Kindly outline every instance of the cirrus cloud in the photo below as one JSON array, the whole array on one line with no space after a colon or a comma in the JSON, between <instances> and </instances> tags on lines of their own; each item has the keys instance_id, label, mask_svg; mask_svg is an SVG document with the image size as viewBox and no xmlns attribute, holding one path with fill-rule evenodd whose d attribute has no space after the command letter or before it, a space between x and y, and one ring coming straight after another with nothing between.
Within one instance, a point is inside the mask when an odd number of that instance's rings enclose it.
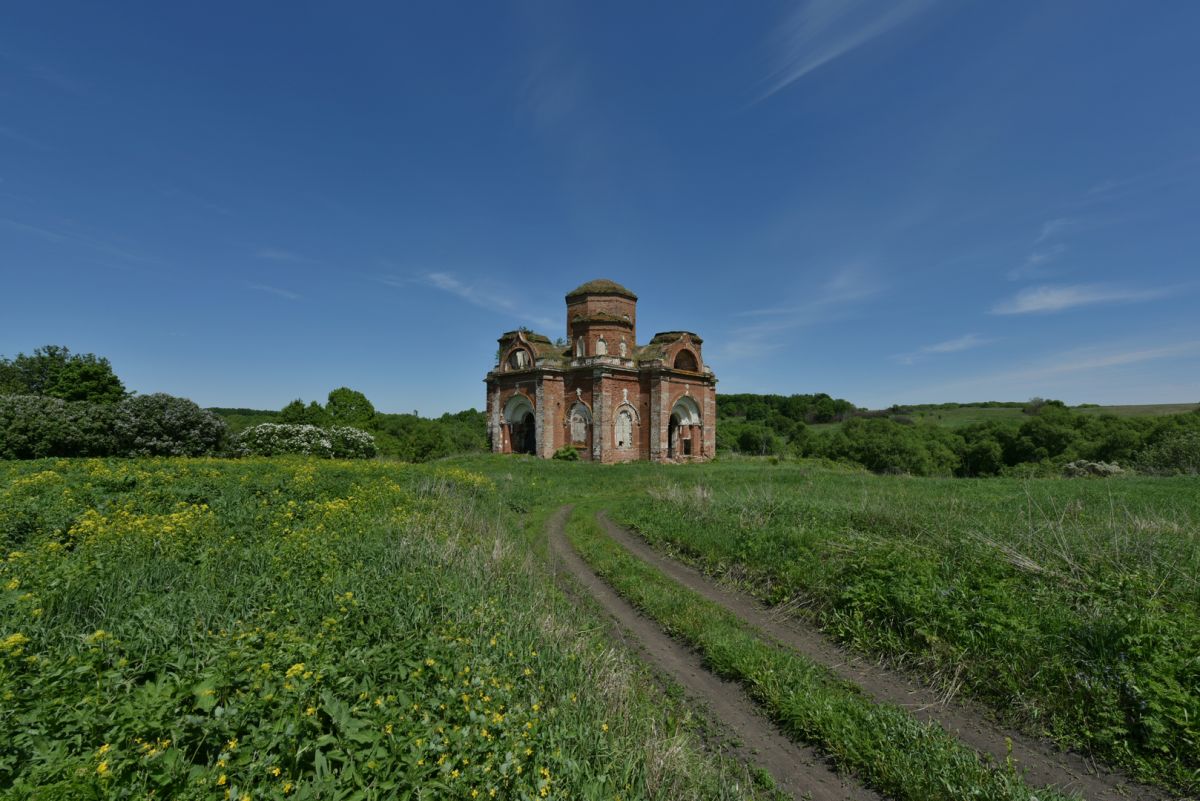
<instances>
[{"instance_id":1,"label":"cirrus cloud","mask_svg":"<svg viewBox=\"0 0 1200 801\"><path fill-rule=\"evenodd\" d=\"M1047 285L1030 287L995 305L991 310L993 314L1006 315L1055 312L1081 306L1104 304L1141 302L1160 298L1167 294L1167 289L1134 289L1101 284L1081 284L1077 285Z\"/></svg>"}]
</instances>

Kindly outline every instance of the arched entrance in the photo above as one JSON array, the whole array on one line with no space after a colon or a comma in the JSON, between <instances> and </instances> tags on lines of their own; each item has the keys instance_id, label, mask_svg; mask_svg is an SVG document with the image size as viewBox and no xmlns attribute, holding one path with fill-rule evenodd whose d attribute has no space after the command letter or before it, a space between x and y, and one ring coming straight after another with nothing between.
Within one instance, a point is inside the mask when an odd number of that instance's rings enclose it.
<instances>
[{"instance_id":1,"label":"arched entrance","mask_svg":"<svg viewBox=\"0 0 1200 801\"><path fill-rule=\"evenodd\" d=\"M514 447L514 452L532 454L536 453L536 424L532 413L526 413L521 422L514 427L513 435Z\"/></svg>"},{"instance_id":2,"label":"arched entrance","mask_svg":"<svg viewBox=\"0 0 1200 801\"><path fill-rule=\"evenodd\" d=\"M508 452L536 454L537 444L536 421L533 406L526 396L517 394L513 396L505 406L504 415L505 423L508 430Z\"/></svg>"},{"instance_id":3,"label":"arched entrance","mask_svg":"<svg viewBox=\"0 0 1200 801\"><path fill-rule=\"evenodd\" d=\"M673 459L700 455L702 450L702 423L698 406L690 396L684 396L677 400L672 409L668 427L668 458Z\"/></svg>"}]
</instances>

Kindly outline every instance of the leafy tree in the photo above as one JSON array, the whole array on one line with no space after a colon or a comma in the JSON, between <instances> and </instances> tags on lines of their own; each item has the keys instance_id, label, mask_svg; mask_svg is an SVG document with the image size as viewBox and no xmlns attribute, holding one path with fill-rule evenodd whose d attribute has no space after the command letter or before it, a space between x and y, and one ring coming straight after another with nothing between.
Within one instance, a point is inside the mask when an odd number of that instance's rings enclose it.
<instances>
[{"instance_id":1,"label":"leafy tree","mask_svg":"<svg viewBox=\"0 0 1200 801\"><path fill-rule=\"evenodd\" d=\"M72 354L66 346L48 345L35 349L32 355L19 354L12 360L0 359L0 394L35 395L59 398L68 401L82 401L102 403L115 403L127 395L123 384L113 371L108 359L89 354Z\"/></svg>"},{"instance_id":2,"label":"leafy tree","mask_svg":"<svg viewBox=\"0 0 1200 801\"><path fill-rule=\"evenodd\" d=\"M330 423L337 425L356 427L365 429L370 427L375 418L376 412L373 406L363 393L344 387L330 391L325 408L325 413Z\"/></svg>"},{"instance_id":3,"label":"leafy tree","mask_svg":"<svg viewBox=\"0 0 1200 801\"><path fill-rule=\"evenodd\" d=\"M279 423L321 426L327 422L328 416L325 409L316 401L312 401L306 406L301 399L297 399L284 406L279 415Z\"/></svg>"},{"instance_id":4,"label":"leafy tree","mask_svg":"<svg viewBox=\"0 0 1200 801\"><path fill-rule=\"evenodd\" d=\"M998 440L994 438L979 438L964 447L961 458L960 473L966 476L991 476L999 474L1005 466L1003 448Z\"/></svg>"}]
</instances>

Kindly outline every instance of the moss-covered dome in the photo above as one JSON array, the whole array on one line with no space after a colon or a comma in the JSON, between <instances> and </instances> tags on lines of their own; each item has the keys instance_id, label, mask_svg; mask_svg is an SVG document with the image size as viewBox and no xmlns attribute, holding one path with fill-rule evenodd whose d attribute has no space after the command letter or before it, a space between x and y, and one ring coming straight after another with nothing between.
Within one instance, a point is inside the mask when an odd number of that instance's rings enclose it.
<instances>
[{"instance_id":1,"label":"moss-covered dome","mask_svg":"<svg viewBox=\"0 0 1200 801\"><path fill-rule=\"evenodd\" d=\"M566 295L567 301L584 296L593 294L610 295L619 295L636 301L637 297L632 291L613 281L606 279L597 279L584 283Z\"/></svg>"}]
</instances>

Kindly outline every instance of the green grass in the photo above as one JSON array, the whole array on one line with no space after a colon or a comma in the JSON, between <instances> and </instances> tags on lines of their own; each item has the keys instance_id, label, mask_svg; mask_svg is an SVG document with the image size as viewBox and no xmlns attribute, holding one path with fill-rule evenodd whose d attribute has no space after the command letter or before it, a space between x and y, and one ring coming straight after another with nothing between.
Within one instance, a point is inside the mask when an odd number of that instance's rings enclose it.
<instances>
[{"instance_id":1,"label":"green grass","mask_svg":"<svg viewBox=\"0 0 1200 801\"><path fill-rule=\"evenodd\" d=\"M419 466L303 460L59 460L0 464L0 795L17 798L200 797L304 798L309 797L482 797L540 798L542 767L550 772L549 798L742 798L760 793L747 769L704 753L694 721L610 641L603 616L547 581L543 522L563 502L602 508L714 574L734 579L769 602L792 600L833 637L981 699L1010 722L1126 768L1140 778L1192 794L1200 788L1200 479L1182 478L948 480L882 476L808 463L741 459L687 467L633 464L608 467L488 455ZM1023 793L1004 771L977 770L958 751L781 651L595 540L577 521L574 535L615 583L705 652L715 668L748 682L781 724L890 793L922 793L921 774L948 778L956 792ZM830 700L829 714L804 706L809 691ZM504 726L487 723L503 703Z\"/></svg>"},{"instance_id":2,"label":"green grass","mask_svg":"<svg viewBox=\"0 0 1200 801\"><path fill-rule=\"evenodd\" d=\"M615 516L659 545L674 549L715 575L738 576L744 586L768 602L793 601L830 635L862 652L880 656L985 701L1007 721L1125 767L1140 778L1195 793L1200 785L1200 482L1195 478L1125 478L1118 480L919 479L740 461L662 474L612 504Z\"/></svg>"},{"instance_id":3,"label":"green grass","mask_svg":"<svg viewBox=\"0 0 1200 801\"><path fill-rule=\"evenodd\" d=\"M19 799L162 798L402 798L766 798L745 767L702 752L697 724L682 704L668 699L630 656L610 642L604 620L559 592L532 551L543 532L524 529L490 479L460 468L298 460L177 460L0 462L0 796Z\"/></svg>"},{"instance_id":4,"label":"green grass","mask_svg":"<svg viewBox=\"0 0 1200 801\"><path fill-rule=\"evenodd\" d=\"M628 553L601 532L589 510L577 509L568 527L569 538L590 565L618 591L672 633L698 649L715 672L743 683L751 694L788 733L821 749L839 768L856 774L867 784L896 799L957 801L964 798L997 799L1054 799L1065 797L1051 790L1031 790L1012 770L983 764L975 752L961 744L934 723L921 723L898 707L873 703L854 687L833 677L828 671L788 649L765 641L720 607L683 588Z\"/></svg>"}]
</instances>

